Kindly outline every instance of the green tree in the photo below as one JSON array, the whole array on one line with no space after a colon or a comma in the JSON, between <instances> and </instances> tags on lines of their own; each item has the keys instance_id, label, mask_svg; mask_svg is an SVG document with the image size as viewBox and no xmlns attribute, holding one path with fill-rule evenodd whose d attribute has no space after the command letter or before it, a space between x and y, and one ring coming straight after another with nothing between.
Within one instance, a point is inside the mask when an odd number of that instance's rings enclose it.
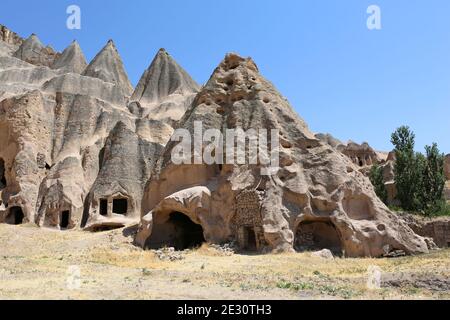
<instances>
[{"instance_id":1,"label":"green tree","mask_svg":"<svg viewBox=\"0 0 450 320\"><path fill-rule=\"evenodd\" d=\"M419 211L426 215L445 214L449 213L449 207L443 199L443 193L445 185L444 166L445 155L440 152L436 143L425 147L425 154L414 152L415 136L413 132L406 126L402 126L392 134L391 141L395 147L396 161L394 167L394 171L397 190L397 197L400 202L403 209L410 211Z\"/></svg>"},{"instance_id":2,"label":"green tree","mask_svg":"<svg viewBox=\"0 0 450 320\"><path fill-rule=\"evenodd\" d=\"M372 166L372 167L369 174L369 177L375 189L375 191L378 197L386 204L387 204L388 196L387 190L384 183L383 170L383 168L377 164L376 164Z\"/></svg>"},{"instance_id":3,"label":"green tree","mask_svg":"<svg viewBox=\"0 0 450 320\"><path fill-rule=\"evenodd\" d=\"M397 190L397 197L403 209L413 211L418 210L421 208L419 196L422 188L422 167L424 162L422 157L414 152L415 140L415 136L408 126L402 126L393 133L391 137L391 141L395 148L396 161L394 167L394 171Z\"/></svg>"},{"instance_id":4,"label":"green tree","mask_svg":"<svg viewBox=\"0 0 450 320\"><path fill-rule=\"evenodd\" d=\"M426 156L425 154L426 159L422 173L422 187L421 202L423 206L423 210L428 214L440 205L439 204L443 199L443 195L446 179L444 173L444 163L445 155L440 152L436 143L433 143L432 146L425 146Z\"/></svg>"}]
</instances>

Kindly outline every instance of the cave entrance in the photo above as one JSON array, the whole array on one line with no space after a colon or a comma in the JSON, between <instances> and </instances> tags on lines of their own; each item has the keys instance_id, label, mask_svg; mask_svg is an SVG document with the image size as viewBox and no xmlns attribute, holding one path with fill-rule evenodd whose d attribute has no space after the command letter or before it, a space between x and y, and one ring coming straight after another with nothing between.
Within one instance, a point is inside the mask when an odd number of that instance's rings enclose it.
<instances>
[{"instance_id":1,"label":"cave entrance","mask_svg":"<svg viewBox=\"0 0 450 320\"><path fill-rule=\"evenodd\" d=\"M255 231L253 227L244 227L244 244L243 249L249 251L257 251L257 244L256 235Z\"/></svg>"},{"instance_id":2,"label":"cave entrance","mask_svg":"<svg viewBox=\"0 0 450 320\"><path fill-rule=\"evenodd\" d=\"M100 215L105 216L107 216L108 212L108 203L107 199L100 199Z\"/></svg>"},{"instance_id":3,"label":"cave entrance","mask_svg":"<svg viewBox=\"0 0 450 320\"><path fill-rule=\"evenodd\" d=\"M328 249L336 255L342 255L342 246L340 237L338 232L334 225L330 222L303 222L297 228L295 236L295 249L298 251L313 251L317 250Z\"/></svg>"},{"instance_id":4,"label":"cave entrance","mask_svg":"<svg viewBox=\"0 0 450 320\"><path fill-rule=\"evenodd\" d=\"M6 188L7 184L5 173L5 164L4 160L0 158L0 190Z\"/></svg>"},{"instance_id":5,"label":"cave entrance","mask_svg":"<svg viewBox=\"0 0 450 320\"><path fill-rule=\"evenodd\" d=\"M70 220L70 211L63 211L60 218L60 229L63 230L68 229Z\"/></svg>"},{"instance_id":6,"label":"cave entrance","mask_svg":"<svg viewBox=\"0 0 450 320\"><path fill-rule=\"evenodd\" d=\"M14 225L19 225L23 223L24 217L23 211L21 207L16 207L18 206L14 207L11 207L9 211L9 214L6 220L6 223Z\"/></svg>"},{"instance_id":7,"label":"cave entrance","mask_svg":"<svg viewBox=\"0 0 450 320\"><path fill-rule=\"evenodd\" d=\"M123 198L119 198L121 199L114 199L113 202L113 213L122 215L126 215L128 211L128 200Z\"/></svg>"},{"instance_id":8,"label":"cave entrance","mask_svg":"<svg viewBox=\"0 0 450 320\"><path fill-rule=\"evenodd\" d=\"M361 158L359 156L358 159L358 163L361 168L364 164Z\"/></svg>"},{"instance_id":9,"label":"cave entrance","mask_svg":"<svg viewBox=\"0 0 450 320\"><path fill-rule=\"evenodd\" d=\"M173 247L178 251L201 246L205 241L203 229L201 226L193 222L189 217L182 213L178 212L174 212L170 214L168 221L162 224L154 224L152 234L147 241L146 247L152 249L157 249L163 247Z\"/></svg>"}]
</instances>

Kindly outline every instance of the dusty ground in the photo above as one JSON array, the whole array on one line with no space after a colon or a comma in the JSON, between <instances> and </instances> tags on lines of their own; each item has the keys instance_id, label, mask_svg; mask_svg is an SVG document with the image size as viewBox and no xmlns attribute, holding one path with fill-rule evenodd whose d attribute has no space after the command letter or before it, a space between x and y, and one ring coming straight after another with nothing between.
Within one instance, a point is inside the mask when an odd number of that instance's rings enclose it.
<instances>
[{"instance_id":1,"label":"dusty ground","mask_svg":"<svg viewBox=\"0 0 450 320\"><path fill-rule=\"evenodd\" d=\"M28 226L18 226L0 225L0 299L316 299L450 299L450 250L441 250L424 256L389 259L343 259L327 260L311 257L310 253L273 255L238 255L224 256L221 252L206 245L198 249L183 253L180 261L162 261L151 252L145 252L131 245L131 239L123 229L101 233L74 232L59 232ZM382 289L368 290L367 285L367 271L369 266L378 266L382 271ZM78 282L77 269L81 274Z\"/></svg>"}]
</instances>

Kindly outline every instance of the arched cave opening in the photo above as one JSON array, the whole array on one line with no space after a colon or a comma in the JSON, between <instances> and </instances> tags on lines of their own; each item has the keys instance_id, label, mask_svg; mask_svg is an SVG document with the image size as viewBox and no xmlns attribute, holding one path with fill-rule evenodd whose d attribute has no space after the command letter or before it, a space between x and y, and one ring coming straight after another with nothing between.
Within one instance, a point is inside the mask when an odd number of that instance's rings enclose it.
<instances>
[{"instance_id":1,"label":"arched cave opening","mask_svg":"<svg viewBox=\"0 0 450 320\"><path fill-rule=\"evenodd\" d=\"M193 222L189 217L182 213L178 212L172 212L165 223L159 224L154 224L152 234L146 242L146 248L153 249L158 249L164 247L172 247L179 251L182 250L198 247L202 245L205 241L203 229L201 226Z\"/></svg>"},{"instance_id":2,"label":"arched cave opening","mask_svg":"<svg viewBox=\"0 0 450 320\"><path fill-rule=\"evenodd\" d=\"M6 222L8 224L14 225L18 225L22 224L24 219L24 215L23 211L21 207L15 206L16 207L11 207L9 210L9 214L7 215Z\"/></svg>"},{"instance_id":3,"label":"arched cave opening","mask_svg":"<svg viewBox=\"0 0 450 320\"><path fill-rule=\"evenodd\" d=\"M309 222L302 222L297 228L295 235L295 250L300 252L307 251L312 251L325 249L329 249L334 254L339 256L343 254L341 239L338 231L334 225L330 222Z\"/></svg>"},{"instance_id":4,"label":"arched cave opening","mask_svg":"<svg viewBox=\"0 0 450 320\"><path fill-rule=\"evenodd\" d=\"M359 156L358 159L358 164L360 167L364 166L364 164L361 158Z\"/></svg>"}]
</instances>

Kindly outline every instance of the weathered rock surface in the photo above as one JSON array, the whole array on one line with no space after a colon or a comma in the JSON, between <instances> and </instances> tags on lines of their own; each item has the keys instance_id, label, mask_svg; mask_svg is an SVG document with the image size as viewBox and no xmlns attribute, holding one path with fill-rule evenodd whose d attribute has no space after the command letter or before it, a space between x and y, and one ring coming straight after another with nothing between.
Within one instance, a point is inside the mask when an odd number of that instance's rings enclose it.
<instances>
[{"instance_id":1,"label":"weathered rock surface","mask_svg":"<svg viewBox=\"0 0 450 320\"><path fill-rule=\"evenodd\" d=\"M81 74L86 69L87 65L86 59L77 41L73 41L71 45L64 50L62 54L58 57L52 66L51 65L52 69L59 69L65 73L74 73Z\"/></svg>"},{"instance_id":2,"label":"weathered rock surface","mask_svg":"<svg viewBox=\"0 0 450 320\"><path fill-rule=\"evenodd\" d=\"M439 247L444 248L450 247L450 218L446 217L427 218L404 213L400 215L416 233L424 237L432 239L434 243Z\"/></svg>"},{"instance_id":3,"label":"weathered rock surface","mask_svg":"<svg viewBox=\"0 0 450 320\"><path fill-rule=\"evenodd\" d=\"M135 241L145 248L170 242L181 236L176 231L179 224L173 213L186 215L197 225L201 225L205 240L215 243L225 243L235 239L242 249L263 251L292 251L296 248L311 250L327 248L339 254L350 256L380 256L399 250L412 254L427 252L428 248L424 239L416 234L377 198L370 182L346 156L314 136L288 103L267 80L260 75L257 67L251 59L245 59L230 53L215 71L209 81L200 91L178 126L193 133L196 121L202 121L203 130L212 129L221 130L239 128L245 130L263 128L279 130L281 135L280 170L270 178L260 172L267 167L260 163L256 165L212 164L174 164L170 156L177 143L171 142L167 145L147 185L142 205L143 218ZM208 147L208 143L203 143L203 150Z\"/></svg>"},{"instance_id":4,"label":"weathered rock surface","mask_svg":"<svg viewBox=\"0 0 450 320\"><path fill-rule=\"evenodd\" d=\"M150 176L154 163L162 149L161 145L140 139L136 133L131 130L122 122L118 122L110 134L101 153L100 171L88 197L88 202L90 205L87 224L87 228L94 228L98 224L102 225L105 220L113 221L118 224L122 220L124 226L131 222L135 222L140 220L143 191L146 183ZM105 203L106 207L101 207L101 202ZM125 204L121 206L120 201Z\"/></svg>"},{"instance_id":5,"label":"weathered rock surface","mask_svg":"<svg viewBox=\"0 0 450 320\"><path fill-rule=\"evenodd\" d=\"M37 36L33 35L24 40L4 27L0 27L0 221L14 224L35 223L43 227L62 229L83 228L96 231L137 223L140 218L141 197L152 168L162 147L174 131L170 124L134 113L128 104L133 89L114 44L110 41L88 66L77 42L73 42L60 54L41 44ZM100 199L107 199L106 215L100 215Z\"/></svg>"},{"instance_id":6,"label":"weathered rock surface","mask_svg":"<svg viewBox=\"0 0 450 320\"><path fill-rule=\"evenodd\" d=\"M14 53L14 57L18 58L31 64L38 66L51 66L54 62L59 56L59 53L55 52L51 47L45 47L36 35L33 34L21 44L18 50Z\"/></svg>"},{"instance_id":7,"label":"weathered rock surface","mask_svg":"<svg viewBox=\"0 0 450 320\"><path fill-rule=\"evenodd\" d=\"M214 72L207 84L202 88L163 50L159 51L134 92L114 43L110 40L88 66L78 45L75 41L61 54L43 45L34 34L25 41L5 28L0 29L0 221L13 224L34 223L42 227L61 229L84 228L91 231L100 231L140 223L135 242L144 247L172 247L181 250L206 241L217 245L234 242L241 251L283 251L328 249L335 254L349 256L380 256L401 251L410 254L427 252L427 242L384 206L376 196L369 181L359 170L359 160L357 165L339 151L330 137L316 137L271 83L262 77L253 61L230 53ZM170 156L177 142L167 142L177 126L193 133L196 121L201 121L204 129L277 129L281 134L280 169L274 171L261 161L254 164L175 164ZM203 151L211 147L206 143L195 146ZM235 147L237 151L249 152L242 147Z\"/></svg>"},{"instance_id":8,"label":"weathered rock surface","mask_svg":"<svg viewBox=\"0 0 450 320\"><path fill-rule=\"evenodd\" d=\"M334 257L331 251L327 249L322 249L324 250L317 251L312 253L311 255L314 257L316 257L329 260L334 259Z\"/></svg>"},{"instance_id":9,"label":"weathered rock surface","mask_svg":"<svg viewBox=\"0 0 450 320\"><path fill-rule=\"evenodd\" d=\"M369 144L365 142L360 145L354 142L350 141L345 145L342 144L337 147L339 151L340 151L351 159L353 163L360 167L365 167L380 163L382 161L376 151L371 148Z\"/></svg>"},{"instance_id":10,"label":"weathered rock surface","mask_svg":"<svg viewBox=\"0 0 450 320\"><path fill-rule=\"evenodd\" d=\"M329 144L331 147L336 148L337 148L344 145L341 141L337 139L330 134L328 133L326 134L319 133L315 134L315 137L325 143Z\"/></svg>"},{"instance_id":11,"label":"weathered rock surface","mask_svg":"<svg viewBox=\"0 0 450 320\"><path fill-rule=\"evenodd\" d=\"M170 124L180 120L191 103L195 95L199 90L199 86L182 67L181 68L165 49L160 49L150 66L142 76L130 100L137 104L141 110L139 111L143 117L150 116L152 119L161 120Z\"/></svg>"},{"instance_id":12,"label":"weathered rock surface","mask_svg":"<svg viewBox=\"0 0 450 320\"><path fill-rule=\"evenodd\" d=\"M132 94L133 88L126 73L121 59L117 49L113 41L109 40L105 47L99 52L83 73L83 75L103 80L105 82L114 84L123 90L124 95L128 96Z\"/></svg>"},{"instance_id":13,"label":"weathered rock surface","mask_svg":"<svg viewBox=\"0 0 450 320\"><path fill-rule=\"evenodd\" d=\"M7 28L7 27L0 24L0 56L7 55L11 55L15 52L16 52L23 42L24 40L18 35Z\"/></svg>"}]
</instances>

